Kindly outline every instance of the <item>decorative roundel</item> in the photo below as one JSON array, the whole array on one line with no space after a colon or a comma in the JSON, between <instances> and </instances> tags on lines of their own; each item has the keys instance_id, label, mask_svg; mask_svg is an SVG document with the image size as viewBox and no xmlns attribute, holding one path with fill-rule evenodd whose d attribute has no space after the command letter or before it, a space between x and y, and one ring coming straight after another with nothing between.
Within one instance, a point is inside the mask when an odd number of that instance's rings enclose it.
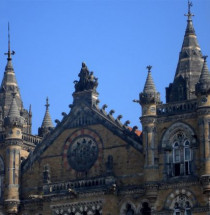
<instances>
[{"instance_id":1,"label":"decorative roundel","mask_svg":"<svg viewBox=\"0 0 210 215\"><path fill-rule=\"evenodd\" d=\"M91 167L95 166L95 168L98 164L101 157L102 148L102 144L98 135L94 132L88 129L83 129L73 133L68 139L66 142L64 150L64 164L68 169L72 169L78 172L83 172L88 171Z\"/></svg>"},{"instance_id":2,"label":"decorative roundel","mask_svg":"<svg viewBox=\"0 0 210 215\"><path fill-rule=\"evenodd\" d=\"M97 159L98 155L98 148L97 144L94 139L88 136L80 136L73 141L68 150L67 154L67 158L69 163L72 167L74 169L80 172L86 171L87 170L91 168Z\"/></svg>"}]
</instances>

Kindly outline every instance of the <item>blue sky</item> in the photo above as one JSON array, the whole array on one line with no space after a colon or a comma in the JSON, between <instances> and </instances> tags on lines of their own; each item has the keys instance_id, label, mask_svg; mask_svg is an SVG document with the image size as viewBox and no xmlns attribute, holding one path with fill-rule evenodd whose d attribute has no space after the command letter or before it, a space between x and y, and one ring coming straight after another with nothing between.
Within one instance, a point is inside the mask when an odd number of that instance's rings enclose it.
<instances>
[{"instance_id":1,"label":"blue sky","mask_svg":"<svg viewBox=\"0 0 210 215\"><path fill-rule=\"evenodd\" d=\"M73 81L77 79L83 60L89 68L99 80L98 93L99 91L100 106L107 104L108 110L115 109L115 116L123 114L122 122L130 120L131 126L136 125L141 129L139 118L141 114L141 107L131 100L136 99L143 88L147 74L146 65L152 65L152 75L157 89L161 94L161 100L165 102L165 88L173 80L184 35L186 24L187 0L1 0L0 11L0 79L2 79L7 57L3 55L7 50L7 23L10 22L11 36L11 47L17 52L13 59L13 64L25 108L32 104L33 118L33 133L35 134L42 121L45 110L44 104L47 96L51 105L50 110L52 120L61 119L61 112L69 112L68 105L72 103L72 94L74 90ZM193 0L193 6L192 11L195 15L193 21L200 46L204 55L210 55L210 0Z\"/></svg>"}]
</instances>

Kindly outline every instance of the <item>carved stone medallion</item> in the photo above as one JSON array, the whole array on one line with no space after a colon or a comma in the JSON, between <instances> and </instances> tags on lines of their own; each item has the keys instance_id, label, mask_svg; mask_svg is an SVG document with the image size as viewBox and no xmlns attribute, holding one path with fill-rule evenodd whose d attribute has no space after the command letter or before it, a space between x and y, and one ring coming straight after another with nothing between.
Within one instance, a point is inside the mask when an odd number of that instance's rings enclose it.
<instances>
[{"instance_id":1,"label":"carved stone medallion","mask_svg":"<svg viewBox=\"0 0 210 215\"><path fill-rule=\"evenodd\" d=\"M96 142L92 137L88 136L80 136L74 140L70 146L68 150L67 155L68 161L72 168L76 170L76 171L83 172L89 170L93 165L97 159L98 155L98 146Z\"/></svg>"},{"instance_id":2,"label":"carved stone medallion","mask_svg":"<svg viewBox=\"0 0 210 215\"><path fill-rule=\"evenodd\" d=\"M68 138L64 145L63 157L64 167L78 175L78 174L82 174L93 168L96 170L100 165L102 160L103 146L101 139L98 134L97 135L95 131L88 129L81 129L72 133Z\"/></svg>"}]
</instances>

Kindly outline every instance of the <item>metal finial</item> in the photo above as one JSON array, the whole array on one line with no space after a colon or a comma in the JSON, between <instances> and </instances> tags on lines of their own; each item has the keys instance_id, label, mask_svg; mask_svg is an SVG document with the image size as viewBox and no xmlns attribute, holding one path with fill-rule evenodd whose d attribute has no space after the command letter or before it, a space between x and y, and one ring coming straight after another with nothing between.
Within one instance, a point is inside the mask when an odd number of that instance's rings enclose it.
<instances>
[{"instance_id":1,"label":"metal finial","mask_svg":"<svg viewBox=\"0 0 210 215\"><path fill-rule=\"evenodd\" d=\"M204 60L205 62L208 57L207 55L206 55L201 57L204 59Z\"/></svg>"},{"instance_id":2,"label":"metal finial","mask_svg":"<svg viewBox=\"0 0 210 215\"><path fill-rule=\"evenodd\" d=\"M8 21L8 52L4 54L8 56L8 60L11 60L11 55L14 55L15 53L13 50L11 53L10 42L10 26Z\"/></svg>"},{"instance_id":3,"label":"metal finial","mask_svg":"<svg viewBox=\"0 0 210 215\"><path fill-rule=\"evenodd\" d=\"M45 105L47 110L49 107L50 106L48 96L46 99L46 104Z\"/></svg>"},{"instance_id":4,"label":"metal finial","mask_svg":"<svg viewBox=\"0 0 210 215\"><path fill-rule=\"evenodd\" d=\"M188 14L186 14L184 15L188 17L188 20L193 20L190 18L193 18L191 17L195 15L191 13L191 8L193 5L193 3L189 0L188 1Z\"/></svg>"},{"instance_id":5,"label":"metal finial","mask_svg":"<svg viewBox=\"0 0 210 215\"><path fill-rule=\"evenodd\" d=\"M152 67L153 66L149 65L146 67L148 70L148 72L151 72Z\"/></svg>"},{"instance_id":6,"label":"metal finial","mask_svg":"<svg viewBox=\"0 0 210 215\"><path fill-rule=\"evenodd\" d=\"M8 21L8 52L10 52L10 26Z\"/></svg>"}]
</instances>

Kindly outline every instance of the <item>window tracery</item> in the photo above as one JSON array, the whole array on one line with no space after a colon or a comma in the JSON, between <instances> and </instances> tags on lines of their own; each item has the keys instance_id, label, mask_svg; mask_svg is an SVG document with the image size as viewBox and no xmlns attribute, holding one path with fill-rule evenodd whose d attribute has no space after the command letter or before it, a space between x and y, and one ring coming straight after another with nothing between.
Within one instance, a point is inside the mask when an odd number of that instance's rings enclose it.
<instances>
[{"instance_id":1,"label":"window tracery","mask_svg":"<svg viewBox=\"0 0 210 215\"><path fill-rule=\"evenodd\" d=\"M185 175L189 175L191 171L190 168L191 157L191 153L190 142L188 138L183 131L178 131L174 136L172 140L173 142L173 157L172 176L178 176Z\"/></svg>"},{"instance_id":2,"label":"window tracery","mask_svg":"<svg viewBox=\"0 0 210 215\"><path fill-rule=\"evenodd\" d=\"M192 129L187 125L183 123L179 122L174 124L170 127L168 128L163 137L162 142L162 148L164 149L165 159L165 174L167 178L174 177L191 175L194 174L193 170L195 169L195 165L193 162L193 153L195 149L196 143L195 135Z\"/></svg>"},{"instance_id":3,"label":"window tracery","mask_svg":"<svg viewBox=\"0 0 210 215\"><path fill-rule=\"evenodd\" d=\"M187 196L182 194L180 195L175 198L174 209L174 215L192 215L191 208L191 203L189 201Z\"/></svg>"}]
</instances>

